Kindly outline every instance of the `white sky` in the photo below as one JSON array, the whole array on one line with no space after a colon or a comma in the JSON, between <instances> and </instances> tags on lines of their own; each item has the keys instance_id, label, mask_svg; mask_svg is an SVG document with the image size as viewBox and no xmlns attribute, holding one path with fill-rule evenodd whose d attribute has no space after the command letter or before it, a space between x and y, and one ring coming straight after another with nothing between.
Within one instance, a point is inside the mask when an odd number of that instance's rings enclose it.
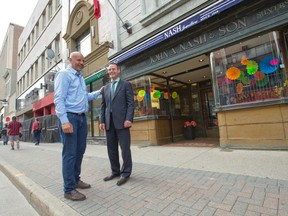
<instances>
[{"instance_id":1,"label":"white sky","mask_svg":"<svg viewBox=\"0 0 288 216\"><path fill-rule=\"evenodd\" d=\"M0 25L0 50L2 46L4 38L8 29L9 23L13 23L25 27L38 1L39 0L26 0L28 1L23 0L19 0L15 1L11 0L5 0L1 2Z\"/></svg>"}]
</instances>

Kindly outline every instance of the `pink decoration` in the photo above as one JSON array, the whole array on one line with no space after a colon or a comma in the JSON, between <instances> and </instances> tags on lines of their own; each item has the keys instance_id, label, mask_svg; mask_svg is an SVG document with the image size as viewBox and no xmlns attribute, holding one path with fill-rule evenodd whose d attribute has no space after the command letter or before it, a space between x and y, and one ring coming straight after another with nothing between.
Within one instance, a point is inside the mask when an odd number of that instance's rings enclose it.
<instances>
[{"instance_id":1,"label":"pink decoration","mask_svg":"<svg viewBox=\"0 0 288 216\"><path fill-rule=\"evenodd\" d=\"M274 59L270 61L270 65L274 65L272 66L278 65L279 61L278 59Z\"/></svg>"},{"instance_id":2,"label":"pink decoration","mask_svg":"<svg viewBox=\"0 0 288 216\"><path fill-rule=\"evenodd\" d=\"M232 80L226 77L225 76L225 80L227 84L229 84L233 82Z\"/></svg>"}]
</instances>

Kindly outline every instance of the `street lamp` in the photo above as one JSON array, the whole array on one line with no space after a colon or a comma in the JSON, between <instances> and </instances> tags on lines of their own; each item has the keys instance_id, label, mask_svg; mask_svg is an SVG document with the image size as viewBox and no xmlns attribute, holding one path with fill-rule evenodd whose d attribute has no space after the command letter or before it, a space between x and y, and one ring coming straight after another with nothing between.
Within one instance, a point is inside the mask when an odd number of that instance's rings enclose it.
<instances>
[{"instance_id":1,"label":"street lamp","mask_svg":"<svg viewBox=\"0 0 288 216\"><path fill-rule=\"evenodd\" d=\"M2 101L2 106L8 106L8 101L5 99L0 99L1 103Z\"/></svg>"}]
</instances>

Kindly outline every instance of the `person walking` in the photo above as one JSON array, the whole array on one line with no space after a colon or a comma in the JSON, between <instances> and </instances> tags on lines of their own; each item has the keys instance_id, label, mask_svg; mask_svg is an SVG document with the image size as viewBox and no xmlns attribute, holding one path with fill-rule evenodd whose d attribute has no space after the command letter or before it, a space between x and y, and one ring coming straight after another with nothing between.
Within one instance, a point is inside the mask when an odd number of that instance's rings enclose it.
<instances>
[{"instance_id":1,"label":"person walking","mask_svg":"<svg viewBox=\"0 0 288 216\"><path fill-rule=\"evenodd\" d=\"M34 139L35 145L39 145L40 143L40 139L42 128L40 120L37 118L35 118L35 120L32 125L32 131Z\"/></svg>"},{"instance_id":2,"label":"person walking","mask_svg":"<svg viewBox=\"0 0 288 216\"><path fill-rule=\"evenodd\" d=\"M11 150L14 150L14 145L16 141L17 149L20 149L20 138L22 135L22 124L18 121L16 120L16 116L14 116L13 115L12 120L8 125L8 133L9 139L11 146Z\"/></svg>"},{"instance_id":3,"label":"person walking","mask_svg":"<svg viewBox=\"0 0 288 216\"><path fill-rule=\"evenodd\" d=\"M130 128L132 125L134 114L134 98L132 86L129 82L120 79L120 69L116 63L109 63L108 74L112 82L104 86L104 92L102 97L101 112L100 123L99 128L102 130L106 130L106 135L108 156L110 161L111 170L111 174L103 179L105 181L109 181L117 177L121 177L117 182L118 186L125 184L128 180L131 174L132 170L132 159L130 147L131 143ZM118 142L121 148L123 163L121 169L120 167L118 147Z\"/></svg>"},{"instance_id":4,"label":"person walking","mask_svg":"<svg viewBox=\"0 0 288 216\"><path fill-rule=\"evenodd\" d=\"M63 144L62 155L62 172L64 183L64 198L76 201L85 200L86 196L78 191L76 188L84 189L91 188L90 184L83 182L80 178L82 160L86 149L87 137L88 131L87 120L85 114L88 110L88 101L96 99L101 94L101 90L99 90L89 93L87 91L85 82L83 76L82 70L84 67L84 56L79 52L72 52L69 58L70 66L67 68L57 73L54 85L55 86L54 97L54 101L56 108L56 114L59 119L62 131L62 140Z\"/></svg>"},{"instance_id":5,"label":"person walking","mask_svg":"<svg viewBox=\"0 0 288 216\"><path fill-rule=\"evenodd\" d=\"M8 140L7 129L8 124L5 124L3 130L2 128L1 134L3 142L3 145L7 145L8 144Z\"/></svg>"}]
</instances>

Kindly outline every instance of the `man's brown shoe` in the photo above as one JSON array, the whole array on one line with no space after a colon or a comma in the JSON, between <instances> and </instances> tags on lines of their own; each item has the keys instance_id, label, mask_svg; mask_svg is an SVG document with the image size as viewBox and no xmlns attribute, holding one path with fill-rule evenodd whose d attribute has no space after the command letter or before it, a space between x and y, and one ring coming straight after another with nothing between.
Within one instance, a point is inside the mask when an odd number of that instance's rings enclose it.
<instances>
[{"instance_id":1,"label":"man's brown shoe","mask_svg":"<svg viewBox=\"0 0 288 216\"><path fill-rule=\"evenodd\" d=\"M118 174L111 174L111 175L104 178L103 180L105 181L109 181L115 178L121 176Z\"/></svg>"},{"instance_id":2,"label":"man's brown shoe","mask_svg":"<svg viewBox=\"0 0 288 216\"><path fill-rule=\"evenodd\" d=\"M117 182L117 186L120 186L124 184L128 181L128 177L121 177Z\"/></svg>"},{"instance_id":3,"label":"man's brown shoe","mask_svg":"<svg viewBox=\"0 0 288 216\"><path fill-rule=\"evenodd\" d=\"M86 189L91 188L91 185L80 180L79 179L78 185L77 183L76 188L82 189Z\"/></svg>"},{"instance_id":4,"label":"man's brown shoe","mask_svg":"<svg viewBox=\"0 0 288 216\"><path fill-rule=\"evenodd\" d=\"M86 196L85 195L81 193L76 190L71 191L70 193L66 193L64 194L64 198L69 199L73 201L82 201L86 199Z\"/></svg>"}]
</instances>

